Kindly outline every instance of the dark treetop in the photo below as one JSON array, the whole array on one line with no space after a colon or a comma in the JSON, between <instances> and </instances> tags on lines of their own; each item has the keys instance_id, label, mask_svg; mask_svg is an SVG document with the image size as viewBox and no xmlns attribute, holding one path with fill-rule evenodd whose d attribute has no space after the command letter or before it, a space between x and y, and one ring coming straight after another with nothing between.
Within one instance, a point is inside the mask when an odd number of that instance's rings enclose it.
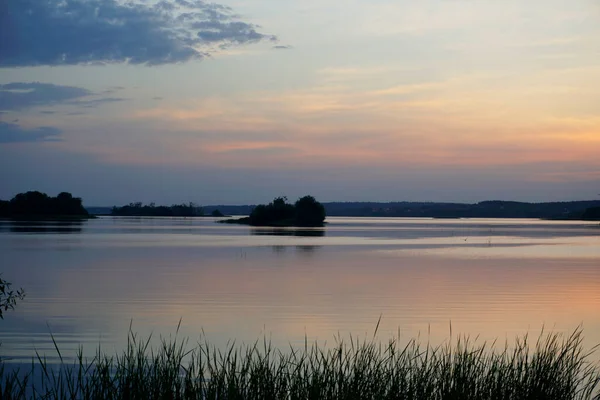
<instances>
[{"instance_id":1,"label":"dark treetop","mask_svg":"<svg viewBox=\"0 0 600 400\"><path fill-rule=\"evenodd\" d=\"M296 201L295 204L289 204L286 197L280 197L276 198L270 203L266 205L259 205L254 208L248 217L222 221L226 223L234 223L247 224L253 226L272 226L276 227L283 226L312 227L318 227L323 226L326 215L324 206L311 196L304 196Z\"/></svg>"},{"instance_id":2,"label":"dark treetop","mask_svg":"<svg viewBox=\"0 0 600 400\"><path fill-rule=\"evenodd\" d=\"M90 216L83 206L81 198L74 197L69 193L63 192L55 197L48 196L47 194L36 191L29 191L29 192L17 194L14 198L9 201L4 201L0 200L0 217L7 218L50 218L55 217L86 218Z\"/></svg>"}]
</instances>

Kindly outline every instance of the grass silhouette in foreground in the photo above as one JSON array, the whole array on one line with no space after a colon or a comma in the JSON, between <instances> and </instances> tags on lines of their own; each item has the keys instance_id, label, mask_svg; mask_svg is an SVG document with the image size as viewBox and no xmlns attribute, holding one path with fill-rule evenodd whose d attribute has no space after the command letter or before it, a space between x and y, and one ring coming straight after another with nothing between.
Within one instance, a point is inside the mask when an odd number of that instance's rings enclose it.
<instances>
[{"instance_id":1,"label":"grass silhouette in foreground","mask_svg":"<svg viewBox=\"0 0 600 400\"><path fill-rule=\"evenodd\" d=\"M74 364L64 363L60 369L52 369L40 355L29 371L10 372L0 362L0 398L5 399L262 399L534 399L599 399L600 368L589 360L594 353L582 349L582 332L579 328L572 335L542 334L533 345L526 335L516 339L515 344L500 349L462 337L454 343L435 347L412 340L403 346L396 339L384 344L374 341L338 338L332 347L305 344L303 348L274 349L266 339L248 346L231 344L225 349L218 349L203 340L189 350L187 340L163 339L159 348L151 348L150 339L141 341L130 331L127 349L114 356L103 354L99 349L95 358L87 362L80 353ZM34 379L36 373L42 378Z\"/></svg>"}]
</instances>

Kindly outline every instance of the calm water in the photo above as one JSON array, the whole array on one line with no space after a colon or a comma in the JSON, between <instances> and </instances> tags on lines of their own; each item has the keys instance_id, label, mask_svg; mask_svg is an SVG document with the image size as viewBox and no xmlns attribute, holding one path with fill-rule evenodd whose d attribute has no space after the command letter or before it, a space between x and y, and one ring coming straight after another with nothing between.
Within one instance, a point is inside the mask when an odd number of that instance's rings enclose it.
<instances>
[{"instance_id":1,"label":"calm water","mask_svg":"<svg viewBox=\"0 0 600 400\"><path fill-rule=\"evenodd\" d=\"M81 344L86 355L93 355L99 342L109 352L123 348L130 327L141 335L167 336L174 333L181 318L181 335L195 341L203 331L210 342L222 346L230 339L248 343L267 336L277 345L302 344L306 335L309 340L332 341L336 334L371 336L381 315L378 337L385 339L398 334L407 339L419 335L425 340L440 342L457 333L479 335L481 340L509 338L527 332L537 335L545 324L546 330L570 332L582 323L588 347L600 342L600 225L591 223L526 220L464 220L329 218L327 228L311 230L275 230L216 224L213 219L143 219L106 217L77 224L38 223L20 224L0 222L0 269L4 278L26 289L28 297L0 322L0 354L17 362L30 361L35 349L55 358L50 335L51 331L63 351L70 354Z\"/></svg>"}]
</instances>

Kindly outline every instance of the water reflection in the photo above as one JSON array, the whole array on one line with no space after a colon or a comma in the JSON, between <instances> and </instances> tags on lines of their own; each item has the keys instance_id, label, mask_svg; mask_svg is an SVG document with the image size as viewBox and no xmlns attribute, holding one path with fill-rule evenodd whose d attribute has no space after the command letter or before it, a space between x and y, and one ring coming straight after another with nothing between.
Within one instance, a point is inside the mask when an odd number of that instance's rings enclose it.
<instances>
[{"instance_id":1,"label":"water reflection","mask_svg":"<svg viewBox=\"0 0 600 400\"><path fill-rule=\"evenodd\" d=\"M273 253L278 254L282 254L286 251L287 247L288 246L280 245L274 245L272 246L271 246Z\"/></svg>"},{"instance_id":2,"label":"water reflection","mask_svg":"<svg viewBox=\"0 0 600 400\"><path fill-rule=\"evenodd\" d=\"M314 252L322 246L306 245L299 245L295 247L297 251L302 254L309 254Z\"/></svg>"},{"instance_id":3,"label":"water reflection","mask_svg":"<svg viewBox=\"0 0 600 400\"><path fill-rule=\"evenodd\" d=\"M295 253L301 256L310 255L322 247L323 246L309 245L294 245ZM271 248L274 254L283 256L287 252L288 248L290 248L293 246L279 245L272 245Z\"/></svg>"},{"instance_id":4,"label":"water reflection","mask_svg":"<svg viewBox=\"0 0 600 400\"><path fill-rule=\"evenodd\" d=\"M64 234L81 233L85 221L81 220L39 220L35 221L13 220L0 220L0 232L6 232L28 234L57 234L55 233Z\"/></svg>"},{"instance_id":5,"label":"water reflection","mask_svg":"<svg viewBox=\"0 0 600 400\"><path fill-rule=\"evenodd\" d=\"M252 228L250 231L251 235L268 236L285 236L308 237L321 237L325 236L325 229L295 228L270 228Z\"/></svg>"},{"instance_id":6,"label":"water reflection","mask_svg":"<svg viewBox=\"0 0 600 400\"><path fill-rule=\"evenodd\" d=\"M26 299L0 323L1 354L27 363L37 348L41 354L55 354L49 330L66 354L73 355L80 344L85 345L85 356L93 357L99 341L111 351L125 346L130 325L141 337L154 333L154 338L173 333L182 318L181 336L195 340L203 330L211 343L224 346L230 338L248 343L267 335L277 347L302 346L305 339L330 340L338 334L372 335L380 315L384 315L378 332L384 339L401 329L404 339L424 334L436 344L448 339L450 321L455 332L477 335L486 340L510 338L528 332L534 337L543 325L554 331L568 332L583 323L587 348L600 343L600 233L583 224L542 221L465 221L332 219L325 229L255 228L217 224L209 219L197 219L190 222L173 219L152 219L145 222L106 217L78 224L85 231L78 235L23 235L10 229L8 222L0 227L0 260L5 278L28 290ZM139 228L139 233L130 231L132 224Z\"/></svg>"},{"instance_id":7,"label":"water reflection","mask_svg":"<svg viewBox=\"0 0 600 400\"><path fill-rule=\"evenodd\" d=\"M253 228L249 231L251 235L264 236L279 236L294 237L325 237L325 230L317 228L282 228L262 227L260 228ZM294 244L294 241L289 243L295 247L297 253L301 255L308 255L315 252L320 246L316 245ZM271 245L273 253L280 255L284 254L288 246L284 244Z\"/></svg>"}]
</instances>

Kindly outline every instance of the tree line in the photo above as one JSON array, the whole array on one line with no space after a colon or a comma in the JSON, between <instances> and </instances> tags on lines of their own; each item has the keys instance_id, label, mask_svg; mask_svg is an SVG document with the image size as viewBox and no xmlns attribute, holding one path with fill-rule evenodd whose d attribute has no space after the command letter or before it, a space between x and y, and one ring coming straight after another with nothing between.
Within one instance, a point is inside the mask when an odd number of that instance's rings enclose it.
<instances>
[{"instance_id":1,"label":"tree line","mask_svg":"<svg viewBox=\"0 0 600 400\"><path fill-rule=\"evenodd\" d=\"M593 208L588 208L583 214L582 219L587 220L600 220L600 207L591 207Z\"/></svg>"},{"instance_id":2,"label":"tree line","mask_svg":"<svg viewBox=\"0 0 600 400\"><path fill-rule=\"evenodd\" d=\"M185 204L176 204L169 206L156 206L154 202L146 205L140 202L136 202L120 207L113 207L111 213L114 216L146 216L151 217L155 216L166 217L191 217L204 216L204 209L192 202Z\"/></svg>"},{"instance_id":3,"label":"tree line","mask_svg":"<svg viewBox=\"0 0 600 400\"><path fill-rule=\"evenodd\" d=\"M66 192L62 192L55 197L48 196L47 194L37 191L30 191L18 194L8 201L0 200L0 217L10 218L31 217L59 217L63 216L70 217L89 217L89 214L83 206L81 198L73 197L71 193Z\"/></svg>"}]
</instances>

